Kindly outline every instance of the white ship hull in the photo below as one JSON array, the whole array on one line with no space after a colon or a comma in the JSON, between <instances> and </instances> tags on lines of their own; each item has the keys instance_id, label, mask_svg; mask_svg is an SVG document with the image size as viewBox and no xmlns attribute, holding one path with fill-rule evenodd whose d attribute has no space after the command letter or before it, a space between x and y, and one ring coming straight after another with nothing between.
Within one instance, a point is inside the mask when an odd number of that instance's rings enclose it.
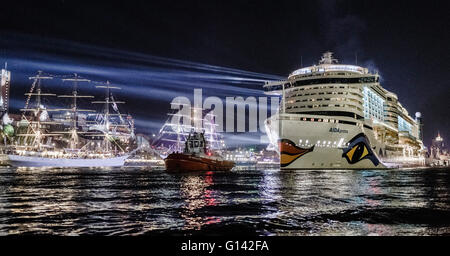
<instances>
[{"instance_id":1,"label":"white ship hull","mask_svg":"<svg viewBox=\"0 0 450 256\"><path fill-rule=\"evenodd\" d=\"M118 157L102 158L93 159L73 158L56 158L36 157L28 156L12 155L8 155L9 161L12 166L19 167L120 167L124 165L125 161L128 157L128 155Z\"/></svg>"},{"instance_id":2,"label":"white ship hull","mask_svg":"<svg viewBox=\"0 0 450 256\"><path fill-rule=\"evenodd\" d=\"M276 147L280 156L280 163L281 169L375 169L396 168L406 166L410 166L413 162L419 166L421 162L420 159L405 159L387 164L379 155L382 151L383 146L374 138L374 134L372 130L361 125L341 123L329 122L332 117L314 115L282 114L273 116L266 121L268 136L272 144L277 145ZM321 119L321 122L315 121L311 121L311 117L316 120ZM346 118L339 117L341 120ZM327 122L322 120L327 119Z\"/></svg>"}]
</instances>

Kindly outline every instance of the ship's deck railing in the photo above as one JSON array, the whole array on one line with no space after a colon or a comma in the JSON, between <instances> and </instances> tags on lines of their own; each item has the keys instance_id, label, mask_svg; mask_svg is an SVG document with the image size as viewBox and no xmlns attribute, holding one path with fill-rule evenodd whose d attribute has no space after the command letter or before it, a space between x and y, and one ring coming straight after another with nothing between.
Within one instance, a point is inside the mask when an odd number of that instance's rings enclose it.
<instances>
[{"instance_id":1,"label":"ship's deck railing","mask_svg":"<svg viewBox=\"0 0 450 256\"><path fill-rule=\"evenodd\" d=\"M321 73L337 71L337 72L341 71L342 72L349 72L361 74L369 74L368 68L364 68L359 66L352 65L336 64L319 64L321 65L307 67L295 70L289 76L289 77L293 76L300 75L315 73Z\"/></svg>"}]
</instances>

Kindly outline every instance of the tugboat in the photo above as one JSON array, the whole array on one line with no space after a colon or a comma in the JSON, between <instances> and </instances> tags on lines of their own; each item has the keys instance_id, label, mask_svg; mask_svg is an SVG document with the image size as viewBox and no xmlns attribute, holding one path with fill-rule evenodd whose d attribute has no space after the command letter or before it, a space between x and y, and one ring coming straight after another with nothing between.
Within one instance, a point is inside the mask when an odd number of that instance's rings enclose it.
<instances>
[{"instance_id":1,"label":"tugboat","mask_svg":"<svg viewBox=\"0 0 450 256\"><path fill-rule=\"evenodd\" d=\"M207 150L206 144L207 144L203 133L194 132L190 133L185 142L185 147L183 153L176 152L169 154L165 160L166 171L180 171L184 172L199 171L228 171L232 169L235 165L235 163L231 161L225 160L219 155Z\"/></svg>"}]
</instances>

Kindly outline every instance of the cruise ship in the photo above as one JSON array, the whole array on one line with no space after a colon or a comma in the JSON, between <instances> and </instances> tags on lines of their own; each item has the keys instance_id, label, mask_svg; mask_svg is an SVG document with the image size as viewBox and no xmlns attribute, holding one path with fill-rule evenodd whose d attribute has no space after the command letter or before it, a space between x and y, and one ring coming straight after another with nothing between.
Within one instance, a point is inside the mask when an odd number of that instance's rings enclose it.
<instances>
[{"instance_id":1,"label":"cruise ship","mask_svg":"<svg viewBox=\"0 0 450 256\"><path fill-rule=\"evenodd\" d=\"M424 165L425 161L424 154L425 150L421 138L421 115L418 111L413 119L400 103L396 94L387 90L381 86L379 74L371 72L366 68L354 65L341 65L331 52L325 52L317 65L301 68L291 73L285 81L276 81L266 82L264 86L265 93L269 95L278 95L282 98L278 113L267 119L265 124L268 137L272 146L277 149L280 156L280 169L376 169L393 168Z\"/></svg>"}]
</instances>

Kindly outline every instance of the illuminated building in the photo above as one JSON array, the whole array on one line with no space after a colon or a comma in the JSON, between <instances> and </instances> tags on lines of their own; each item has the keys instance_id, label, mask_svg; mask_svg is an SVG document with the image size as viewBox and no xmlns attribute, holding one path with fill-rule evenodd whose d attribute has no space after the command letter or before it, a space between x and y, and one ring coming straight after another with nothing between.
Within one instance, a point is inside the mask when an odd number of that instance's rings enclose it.
<instances>
[{"instance_id":1,"label":"illuminated building","mask_svg":"<svg viewBox=\"0 0 450 256\"><path fill-rule=\"evenodd\" d=\"M439 132L437 136L437 137L432 140L432 144L430 148L430 158L435 165L444 165L448 166L450 162L450 156L447 148L446 147L444 139L441 136Z\"/></svg>"},{"instance_id":2,"label":"illuminated building","mask_svg":"<svg viewBox=\"0 0 450 256\"><path fill-rule=\"evenodd\" d=\"M4 112L8 112L9 102L9 95L10 87L11 75L10 71L6 70L6 65L5 63L5 68L0 71L1 72L0 77L0 89L1 93L0 98L0 110L2 116Z\"/></svg>"}]
</instances>

